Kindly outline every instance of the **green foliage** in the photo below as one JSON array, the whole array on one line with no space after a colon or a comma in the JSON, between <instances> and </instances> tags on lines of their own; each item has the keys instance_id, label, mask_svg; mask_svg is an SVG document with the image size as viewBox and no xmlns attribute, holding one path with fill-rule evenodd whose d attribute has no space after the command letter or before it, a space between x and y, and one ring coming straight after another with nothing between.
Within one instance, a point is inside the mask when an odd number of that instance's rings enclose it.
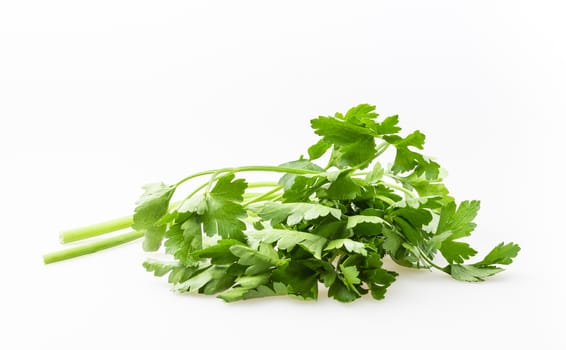
<instances>
[{"instance_id":1,"label":"green foliage","mask_svg":"<svg viewBox=\"0 0 566 350\"><path fill-rule=\"evenodd\" d=\"M435 268L449 274L456 280L474 282L481 281L503 270L500 266L510 264L520 248L512 243L498 245L478 263L464 263L478 253L469 244L460 240L469 236L476 227L474 221L479 209L479 201L464 201L457 204L442 181L439 164L419 152L424 148L425 135L418 130L402 137L397 115L380 120L374 106L363 104L350 109L346 114L314 118L310 124L320 139L308 149L308 158L284 163L279 167L298 170L284 172L278 182L280 189L273 198L257 196L247 206L243 200L247 185L243 179L235 179L235 170L212 179L208 187L213 189L186 199L167 217L165 250L179 262L160 264L152 260L143 265L157 276L169 274L178 291L216 294L226 302L272 296L287 295L304 300L318 299L318 283L328 286L328 296L342 302L351 302L369 293L376 300L383 299L389 286L395 281L397 273L383 269L383 259L387 256L400 265L415 268ZM140 201L137 224L153 229L158 221L166 212L166 204L170 197L169 186L153 185ZM375 159L389 147L396 153L390 169ZM328 160L326 168L312 162L326 155ZM220 240L205 243L201 235L220 236ZM446 261L446 266L441 267L434 262L439 252Z\"/></svg>"},{"instance_id":2,"label":"green foliage","mask_svg":"<svg viewBox=\"0 0 566 350\"><path fill-rule=\"evenodd\" d=\"M310 124L319 138L308 150L308 159L302 158L276 166L253 166L221 169L194 174L171 187L162 183L148 185L137 204L133 218L134 229L144 233L144 250L156 251L165 238L165 252L173 258L174 262L145 261L144 267L157 276L167 276L176 291L214 295L228 302L256 298L286 295L303 300L318 299L320 283L326 285L328 296L342 302L351 302L367 294L377 300L383 299L389 286L396 280L397 273L383 268L383 259L390 259L397 264L411 268L438 269L461 281L478 282L504 270L500 266L510 264L521 249L515 243L499 244L481 260L475 263L467 261L478 252L461 239L469 237L476 226L474 222L480 206L476 200L457 203L443 182L439 164L420 152L424 147L425 135L418 130L402 136L398 115L380 118L373 105L361 104L345 112L313 119ZM179 202L169 205L172 195L182 183L202 175L211 175L208 181ZM277 183L248 184L243 178L235 178L245 171L265 171L281 173ZM394 152L394 163L388 167L377 159L386 151ZM262 193L248 191L266 186L272 187ZM315 163L316 159L327 159L328 164L322 166ZM443 257L446 262L443 267L439 261Z\"/></svg>"}]
</instances>

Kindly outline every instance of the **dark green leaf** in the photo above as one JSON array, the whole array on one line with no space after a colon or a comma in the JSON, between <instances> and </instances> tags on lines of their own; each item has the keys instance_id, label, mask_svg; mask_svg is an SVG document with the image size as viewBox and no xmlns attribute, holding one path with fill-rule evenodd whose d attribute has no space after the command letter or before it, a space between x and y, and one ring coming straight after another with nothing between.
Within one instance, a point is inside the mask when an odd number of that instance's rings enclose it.
<instances>
[{"instance_id":1,"label":"dark green leaf","mask_svg":"<svg viewBox=\"0 0 566 350\"><path fill-rule=\"evenodd\" d=\"M343 302L351 302L355 300L361 296L356 292L350 289L342 280L337 278L334 282L330 287L328 291L328 296L333 298L338 301Z\"/></svg>"},{"instance_id":2,"label":"dark green leaf","mask_svg":"<svg viewBox=\"0 0 566 350\"><path fill-rule=\"evenodd\" d=\"M288 264L280 266L273 271L272 276L273 280L279 282L287 286L289 294L297 295L307 299L317 299L318 295L318 284L316 272L311 269L304 264L298 261L290 261Z\"/></svg>"}]
</instances>

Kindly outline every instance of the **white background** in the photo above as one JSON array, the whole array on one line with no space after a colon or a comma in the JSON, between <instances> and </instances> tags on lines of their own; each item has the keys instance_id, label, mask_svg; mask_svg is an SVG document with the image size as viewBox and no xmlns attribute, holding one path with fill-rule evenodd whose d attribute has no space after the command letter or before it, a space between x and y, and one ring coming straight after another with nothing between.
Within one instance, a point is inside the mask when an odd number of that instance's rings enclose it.
<instances>
[{"instance_id":1,"label":"white background","mask_svg":"<svg viewBox=\"0 0 566 350\"><path fill-rule=\"evenodd\" d=\"M265 349L384 347L442 349L525 348L564 349L564 237L564 127L566 87L565 10L560 1L284 1L1 1L0 5L0 206L1 228L0 349L202 348ZM231 165L276 164L297 158L314 140L308 119L341 111L361 102L376 104L383 115L398 114L406 132L419 128L428 136L426 151L450 171L448 183L456 199L482 199L482 207L471 243L483 254L501 240L521 243L521 255L506 272L482 284L461 283L439 273L398 269L400 276L382 303L366 298L345 306L325 298L308 303L281 298L228 304L211 297L179 295L170 292L165 280L155 278L140 268L144 255L137 243L65 263L43 266L41 254L58 248L57 231L129 213L143 183L162 180L170 183L194 171Z\"/></svg>"}]
</instances>

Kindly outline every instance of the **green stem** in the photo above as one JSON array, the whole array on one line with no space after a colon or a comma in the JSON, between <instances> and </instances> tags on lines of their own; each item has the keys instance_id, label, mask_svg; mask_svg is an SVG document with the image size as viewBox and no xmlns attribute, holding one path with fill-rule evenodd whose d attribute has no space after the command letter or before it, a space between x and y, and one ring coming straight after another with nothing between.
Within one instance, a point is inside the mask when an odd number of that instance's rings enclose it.
<instances>
[{"instance_id":1,"label":"green stem","mask_svg":"<svg viewBox=\"0 0 566 350\"><path fill-rule=\"evenodd\" d=\"M247 188L251 188L268 187L272 187L279 186L279 184L274 182L254 182L248 184Z\"/></svg>"},{"instance_id":2,"label":"green stem","mask_svg":"<svg viewBox=\"0 0 566 350\"><path fill-rule=\"evenodd\" d=\"M208 171L204 171L193 174L186 177L181 180L174 185L174 187L178 187L179 186L185 182L197 177L203 176L206 175L213 174L218 171L216 170L206 170Z\"/></svg>"},{"instance_id":3,"label":"green stem","mask_svg":"<svg viewBox=\"0 0 566 350\"><path fill-rule=\"evenodd\" d=\"M189 180L197 177L212 174L228 173L247 172L277 172L297 174L319 174L320 171L304 169L300 169L288 167L276 166L241 166L243 167L224 168L213 170L209 170L193 174L186 177L181 180L175 184L175 188L176 187Z\"/></svg>"},{"instance_id":4,"label":"green stem","mask_svg":"<svg viewBox=\"0 0 566 350\"><path fill-rule=\"evenodd\" d=\"M268 197L264 198L264 200L268 200L275 201L280 200L283 196L283 194L281 193L277 193L273 195Z\"/></svg>"},{"instance_id":5,"label":"green stem","mask_svg":"<svg viewBox=\"0 0 566 350\"><path fill-rule=\"evenodd\" d=\"M395 204L395 201L388 197L380 195L376 195L375 198L379 199L386 203L390 205L390 206Z\"/></svg>"},{"instance_id":6,"label":"green stem","mask_svg":"<svg viewBox=\"0 0 566 350\"><path fill-rule=\"evenodd\" d=\"M134 231L99 241L44 255L44 262L47 264L95 252L129 242L136 239L143 237L143 233L136 232ZM80 228L62 232L60 236L62 243L66 243L90 238L129 227L133 224L133 216L128 216ZM257 171L277 172L299 174L316 174L321 173L318 171L276 166L245 166L241 167L217 169L218 170L208 170L190 175L175 184L174 188L189 180L201 176L213 174L211 180L193 191L189 196L190 197L211 184L218 175L225 172L232 173L240 172ZM248 201L245 205L264 199L273 198L269 196L283 188L276 183L268 182L259 182L247 187L265 187L276 186L273 190L269 191L262 195Z\"/></svg>"},{"instance_id":7,"label":"green stem","mask_svg":"<svg viewBox=\"0 0 566 350\"><path fill-rule=\"evenodd\" d=\"M374 158L376 158L378 157L386 151L390 145L390 143L386 142L384 142L382 143L376 147L376 153Z\"/></svg>"},{"instance_id":8,"label":"green stem","mask_svg":"<svg viewBox=\"0 0 566 350\"><path fill-rule=\"evenodd\" d=\"M60 234L60 241L64 244L87 239L131 227L133 223L133 216L127 216L119 218L79 228L63 231ZM271 187L280 186L276 183L272 182L256 182L248 184L248 188ZM208 185L208 183L204 183L194 190L187 198L190 198ZM180 203L180 202L170 204L171 209Z\"/></svg>"},{"instance_id":9,"label":"green stem","mask_svg":"<svg viewBox=\"0 0 566 350\"><path fill-rule=\"evenodd\" d=\"M127 243L143 237L143 232L133 231L105 239L75 247L51 253L44 255L44 263L48 264L77 257L84 255L93 253ZM284 187L278 185L275 188L265 193L255 197L243 204L244 206L259 201L267 199L277 198L281 195L276 193ZM261 187L266 185L266 182L260 185L258 182L257 187Z\"/></svg>"},{"instance_id":10,"label":"green stem","mask_svg":"<svg viewBox=\"0 0 566 350\"><path fill-rule=\"evenodd\" d=\"M208 186L208 183L204 183L198 187L186 197L186 199L190 198L197 194L199 191Z\"/></svg>"},{"instance_id":11,"label":"green stem","mask_svg":"<svg viewBox=\"0 0 566 350\"><path fill-rule=\"evenodd\" d=\"M127 216L87 226L64 231L60 232L60 239L61 243L66 243L73 242L90 238L98 236L103 234L112 232L130 227L133 223L133 216Z\"/></svg>"},{"instance_id":12,"label":"green stem","mask_svg":"<svg viewBox=\"0 0 566 350\"><path fill-rule=\"evenodd\" d=\"M426 261L429 265L441 271L445 271L443 268L436 264L430 259L428 257L421 249L417 247L417 249L422 259Z\"/></svg>"},{"instance_id":13,"label":"green stem","mask_svg":"<svg viewBox=\"0 0 566 350\"><path fill-rule=\"evenodd\" d=\"M250 204L266 199L268 199L270 196L279 191L284 187L282 186L278 186L273 189L261 195L251 199L247 201L242 204L244 207L249 205Z\"/></svg>"},{"instance_id":14,"label":"green stem","mask_svg":"<svg viewBox=\"0 0 566 350\"><path fill-rule=\"evenodd\" d=\"M221 172L220 170L216 172L210 177L210 178L207 184L206 188L205 193L209 193L215 180Z\"/></svg>"},{"instance_id":15,"label":"green stem","mask_svg":"<svg viewBox=\"0 0 566 350\"><path fill-rule=\"evenodd\" d=\"M282 197L282 193L275 193L273 194L272 194L263 198L262 200L268 200L273 201L278 200ZM244 200L249 200L255 198L255 197L263 195L262 193L253 193L255 194L251 195L244 194Z\"/></svg>"},{"instance_id":16,"label":"green stem","mask_svg":"<svg viewBox=\"0 0 566 350\"><path fill-rule=\"evenodd\" d=\"M396 230L395 230L398 235L409 245L415 249L415 250L410 250L414 255L418 255L414 253L416 252L421 258L430 265L428 268L433 267L441 271L446 272L443 268L436 264L424 253L420 247L416 246L409 241L405 235L400 232ZM404 242L403 245L405 245Z\"/></svg>"},{"instance_id":17,"label":"green stem","mask_svg":"<svg viewBox=\"0 0 566 350\"><path fill-rule=\"evenodd\" d=\"M71 259L76 257L93 253L116 246L124 244L140 238L143 236L143 232L133 231L95 242L55 252L44 255L44 263L48 264L68 259Z\"/></svg>"},{"instance_id":18,"label":"green stem","mask_svg":"<svg viewBox=\"0 0 566 350\"><path fill-rule=\"evenodd\" d=\"M387 182L379 181L379 183L384 185L385 186L401 191L405 193L413 198L416 198L414 193L411 191L403 187L392 184Z\"/></svg>"}]
</instances>

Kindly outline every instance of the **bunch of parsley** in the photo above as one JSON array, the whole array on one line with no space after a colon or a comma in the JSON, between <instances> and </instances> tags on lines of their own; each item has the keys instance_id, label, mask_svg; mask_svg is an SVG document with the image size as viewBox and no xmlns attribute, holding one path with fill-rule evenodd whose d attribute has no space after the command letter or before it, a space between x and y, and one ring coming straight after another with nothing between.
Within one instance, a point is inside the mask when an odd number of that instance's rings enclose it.
<instances>
[{"instance_id":1,"label":"bunch of parsley","mask_svg":"<svg viewBox=\"0 0 566 350\"><path fill-rule=\"evenodd\" d=\"M510 264L520 249L515 243L499 244L481 260L474 263L464 263L478 252L461 240L469 236L476 226L473 222L479 209L479 201L464 201L457 204L443 183L439 164L418 152L423 149L425 135L417 130L404 137L399 134L398 117L392 116L379 120L374 106L363 104L350 109L347 113L313 119L311 125L320 140L308 149L308 159L300 159L277 166L245 166L198 172L172 185L160 183L147 185L137 204L134 215L62 233L63 242L77 241L131 226L135 231L45 255L44 260L49 263L101 250L143 237L143 250L156 251L163 245L170 261L148 260L142 265L157 276L166 276L176 291L215 295L228 302L265 296L288 295L307 300L317 299L320 283L328 287L328 296L342 302L350 302L368 293L375 299L383 299L387 289L396 279L397 273L383 268L383 260L387 255L397 264L412 268L437 269L461 281L480 281L504 270L499 266ZM208 180L178 202L171 203L172 195L187 181L209 175ZM248 183L240 174L250 172L280 173L278 182ZM375 160L390 148L395 150L394 162L388 167ZM329 163L323 168L314 162L325 155ZM443 267L435 260L439 252L446 262ZM257 192L257 188L266 188L266 192Z\"/></svg>"}]
</instances>

